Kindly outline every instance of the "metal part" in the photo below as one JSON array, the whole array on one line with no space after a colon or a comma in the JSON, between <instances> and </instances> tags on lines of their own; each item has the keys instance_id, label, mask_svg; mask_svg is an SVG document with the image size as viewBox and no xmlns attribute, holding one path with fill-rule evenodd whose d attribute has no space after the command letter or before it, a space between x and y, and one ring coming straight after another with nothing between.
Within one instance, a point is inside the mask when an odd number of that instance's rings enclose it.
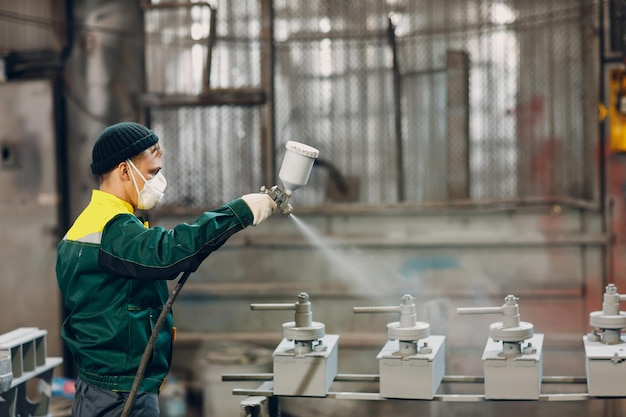
<instances>
[{"instance_id":1,"label":"metal part","mask_svg":"<svg viewBox=\"0 0 626 417\"><path fill-rule=\"evenodd\" d=\"M286 145L286 152L279 173L279 177L285 189L281 190L277 185L272 186L269 190L264 186L261 187L260 191L269 195L276 203L281 214L288 216L292 213L293 209L288 202L292 195L293 191L307 184L309 176L316 158L319 156L319 151L311 146L297 142L292 141L288 141Z\"/></svg>"},{"instance_id":2,"label":"metal part","mask_svg":"<svg viewBox=\"0 0 626 417\"><path fill-rule=\"evenodd\" d=\"M432 399L438 389L445 372L445 336L430 336L430 324L417 321L416 316L415 298L407 294L402 297L400 306L380 307L354 307L353 312L358 313L400 313L400 321L387 324L387 335L390 340L385 345L377 356L379 362L380 382L380 392L382 396L389 398L422 399Z\"/></svg>"},{"instance_id":3,"label":"metal part","mask_svg":"<svg viewBox=\"0 0 626 417\"><path fill-rule=\"evenodd\" d=\"M7 351L0 351L0 393L6 392L10 389L13 376L11 363L11 355L10 351L6 350Z\"/></svg>"},{"instance_id":4,"label":"metal part","mask_svg":"<svg viewBox=\"0 0 626 417\"><path fill-rule=\"evenodd\" d=\"M596 329L601 329L605 332L599 333L603 342L611 344L622 342L619 335L622 328L626 328L626 312L620 312L620 302L626 300L626 295L622 295L617 292L617 287L613 284L607 284L603 298L602 311L597 311L590 313L590 325Z\"/></svg>"},{"instance_id":5,"label":"metal part","mask_svg":"<svg viewBox=\"0 0 626 417\"><path fill-rule=\"evenodd\" d=\"M307 184L309 176L316 158L319 156L319 151L308 145L293 141L288 141L285 147L286 151L279 173L279 178L286 190L293 191Z\"/></svg>"},{"instance_id":6,"label":"metal part","mask_svg":"<svg viewBox=\"0 0 626 417\"><path fill-rule=\"evenodd\" d=\"M327 392L326 399L362 400L367 401L384 401L389 399L383 396L379 393L371 392ZM477 394L441 394L433 396L432 401L453 402L481 402L489 400L485 395ZM545 394L541 395L536 399L539 401L559 401L587 401L595 398L586 393L565 393L563 394ZM267 396L270 397L273 393L271 385L266 382L256 389L234 389L232 394L237 395ZM482 381L480 377L473 377L475 380L449 381L446 382L469 382L473 383ZM565 383L578 384L579 382L574 380L570 380L565 377L555 377L558 378L566 378L558 383Z\"/></svg>"},{"instance_id":7,"label":"metal part","mask_svg":"<svg viewBox=\"0 0 626 417\"><path fill-rule=\"evenodd\" d=\"M402 125L402 75L398 57L399 57L397 45L397 36L395 32L395 26L391 16L388 16L387 36L389 45L391 50L393 82L393 99L394 127L396 150L396 159L395 163L397 172L397 185L398 201L401 202L405 200L404 160Z\"/></svg>"},{"instance_id":8,"label":"metal part","mask_svg":"<svg viewBox=\"0 0 626 417\"><path fill-rule=\"evenodd\" d=\"M233 395L274 396L272 381L274 375L270 373L237 373L235 374L222 374L222 381L266 381L256 389L245 389L239 388L233 390ZM369 400L389 400L378 392L328 392L325 398L336 399ZM478 394L441 394L433 396L432 401L455 402L481 402L489 399L484 395ZM584 401L595 398L584 391L579 393L551 394L540 394L537 401ZM541 384L574 385L587 384L587 379L583 376L542 376ZM337 374L335 378L336 382L373 383L381 381L379 375L371 374ZM445 375L441 383L462 384L481 384L485 382L485 377L477 375Z\"/></svg>"},{"instance_id":9,"label":"metal part","mask_svg":"<svg viewBox=\"0 0 626 417\"><path fill-rule=\"evenodd\" d=\"M337 373L338 361L338 335L326 335L319 340L312 350L305 349L299 350L297 345L284 338L273 352L274 382L274 395L314 397L325 397Z\"/></svg>"},{"instance_id":10,"label":"metal part","mask_svg":"<svg viewBox=\"0 0 626 417\"><path fill-rule=\"evenodd\" d=\"M501 341L509 343L519 343L533 336L533 324L520 321L519 307L517 303L518 298L513 295L507 295L505 298L505 303L500 307L464 308L457 308L457 314L502 314L503 321L494 323L490 326L490 337L495 341Z\"/></svg>"},{"instance_id":11,"label":"metal part","mask_svg":"<svg viewBox=\"0 0 626 417\"><path fill-rule=\"evenodd\" d=\"M588 390L590 395L611 397L626 396L626 388L622 382L626 375L626 353L624 349L624 341L621 335L622 329L626 327L626 313L620 311L620 301L626 300L626 295L619 294L614 284L608 284L605 288L605 292L603 298L602 311L597 311L590 313L590 325L594 327L588 335L583 336L586 358L586 369Z\"/></svg>"},{"instance_id":12,"label":"metal part","mask_svg":"<svg viewBox=\"0 0 626 417\"><path fill-rule=\"evenodd\" d=\"M32 327L22 327L4 334L0 334L0 416L48 416L48 410L50 402L54 369L63 362L61 358L53 357L46 357L47 349L47 331ZM38 396L34 396L32 392L27 393L26 383L32 380L38 380L39 391Z\"/></svg>"},{"instance_id":13,"label":"metal part","mask_svg":"<svg viewBox=\"0 0 626 417\"><path fill-rule=\"evenodd\" d=\"M383 397L390 398L413 399L432 399L438 390L445 372L445 337L432 335L424 339L421 347L415 344L391 340L387 342L377 356L379 362L380 384L380 393Z\"/></svg>"},{"instance_id":14,"label":"metal part","mask_svg":"<svg viewBox=\"0 0 626 417\"><path fill-rule=\"evenodd\" d=\"M274 376L270 373L230 373L226 374L222 374L222 381L271 381ZM587 379L583 376L542 376L542 384L587 384ZM379 375L373 374L337 374L334 381L341 382L380 382ZM484 383L484 376L474 375L445 375L442 380L442 383Z\"/></svg>"},{"instance_id":15,"label":"metal part","mask_svg":"<svg viewBox=\"0 0 626 417\"><path fill-rule=\"evenodd\" d=\"M487 341L482 358L485 377L485 399L507 399L511 400L538 399L540 395L543 370L542 365L543 334L534 334L533 324L520 321L519 307L517 303L518 298L513 295L506 295L504 304L500 307L462 308L457 309L458 314L502 314L502 321L490 325L490 337Z\"/></svg>"},{"instance_id":16,"label":"metal part","mask_svg":"<svg viewBox=\"0 0 626 417\"><path fill-rule=\"evenodd\" d=\"M285 216L289 216L292 212L293 208L288 202L292 194L292 192L288 190L283 191L279 189L277 185L275 185L268 190L265 186L261 186L260 192L267 194L277 203L277 207L281 214Z\"/></svg>"},{"instance_id":17,"label":"metal part","mask_svg":"<svg viewBox=\"0 0 626 417\"><path fill-rule=\"evenodd\" d=\"M413 354L417 352L417 340L427 338L430 334L430 324L416 321L416 317L415 298L407 294L402 297L400 306L370 307L353 307L353 313L400 313L400 320L396 322L387 323L387 335L390 340L398 340L405 344L411 343L414 346L409 353Z\"/></svg>"},{"instance_id":18,"label":"metal part","mask_svg":"<svg viewBox=\"0 0 626 417\"><path fill-rule=\"evenodd\" d=\"M275 415L272 412L270 403L272 397L264 396L250 396L240 402L240 417L268 417ZM260 389L272 389L271 383L266 383L261 385Z\"/></svg>"},{"instance_id":19,"label":"metal part","mask_svg":"<svg viewBox=\"0 0 626 417\"><path fill-rule=\"evenodd\" d=\"M304 352L305 346L310 351L314 350L314 343L325 336L325 324L312 321L312 312L311 305L308 294L304 293L299 293L297 303L275 304L250 304L251 310L295 310L295 321L283 323L282 328L283 337L288 340L293 340Z\"/></svg>"},{"instance_id":20,"label":"metal part","mask_svg":"<svg viewBox=\"0 0 626 417\"><path fill-rule=\"evenodd\" d=\"M338 351L338 335L325 335L325 324L312 321L312 310L308 294L300 292L297 303L261 304L250 304L251 310L295 310L295 321L283 323L282 327L283 339L273 352L274 380L274 394L290 396L325 396L337 373Z\"/></svg>"}]
</instances>

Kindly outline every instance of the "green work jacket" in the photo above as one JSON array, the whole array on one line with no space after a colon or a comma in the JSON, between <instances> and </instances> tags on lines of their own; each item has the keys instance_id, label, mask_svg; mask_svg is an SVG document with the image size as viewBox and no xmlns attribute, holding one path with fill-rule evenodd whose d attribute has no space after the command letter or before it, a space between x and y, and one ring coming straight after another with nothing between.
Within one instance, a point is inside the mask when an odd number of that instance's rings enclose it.
<instances>
[{"instance_id":1,"label":"green work jacket","mask_svg":"<svg viewBox=\"0 0 626 417\"><path fill-rule=\"evenodd\" d=\"M130 391L142 356L157 320L169 296L167 281L175 278L183 271L194 271L209 254L221 247L230 236L253 223L253 215L245 202L239 198L216 210L203 213L192 223L178 225L170 230L160 227L149 227L136 217L130 204L106 192L94 190L89 204L76 220L58 246L56 273L67 314L61 329L62 339L73 355L77 365L79 377L86 383L99 388L123 392ZM138 391L158 394L161 386L170 369L173 333L173 319L171 311L157 337L154 349Z\"/></svg>"}]
</instances>

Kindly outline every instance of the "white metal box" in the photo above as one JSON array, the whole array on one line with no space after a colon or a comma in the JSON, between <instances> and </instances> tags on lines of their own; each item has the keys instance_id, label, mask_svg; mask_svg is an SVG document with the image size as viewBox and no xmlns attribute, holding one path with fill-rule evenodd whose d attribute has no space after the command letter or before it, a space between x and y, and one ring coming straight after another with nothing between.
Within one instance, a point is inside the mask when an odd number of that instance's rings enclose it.
<instances>
[{"instance_id":1,"label":"white metal box","mask_svg":"<svg viewBox=\"0 0 626 417\"><path fill-rule=\"evenodd\" d=\"M420 343L426 343L431 348L431 353L419 353L409 356L402 357L393 354L399 351L399 340L389 340L378 354L380 379L380 395L387 398L416 399L433 399L445 374L445 336L430 336L424 339L420 339Z\"/></svg>"},{"instance_id":2,"label":"white metal box","mask_svg":"<svg viewBox=\"0 0 626 417\"><path fill-rule=\"evenodd\" d=\"M527 353L514 357L507 357L502 354L502 342L495 342L489 337L483 354L485 399L532 400L539 400L543 375L542 364L542 356L543 334L535 334L524 343L531 343L536 352Z\"/></svg>"},{"instance_id":3,"label":"white metal box","mask_svg":"<svg viewBox=\"0 0 626 417\"><path fill-rule=\"evenodd\" d=\"M325 335L321 340L321 345L327 347L323 351L313 351L303 354L295 354L294 349L294 342L284 338L273 353L273 373L274 383L273 394L280 396L301 396L322 397L326 396L329 389L337 374L338 354L338 343L339 335Z\"/></svg>"},{"instance_id":4,"label":"white metal box","mask_svg":"<svg viewBox=\"0 0 626 417\"><path fill-rule=\"evenodd\" d=\"M621 397L626 396L626 358L625 343L613 344L607 344L600 341L590 341L587 336L583 336L586 358L586 368L588 392L591 396Z\"/></svg>"}]
</instances>

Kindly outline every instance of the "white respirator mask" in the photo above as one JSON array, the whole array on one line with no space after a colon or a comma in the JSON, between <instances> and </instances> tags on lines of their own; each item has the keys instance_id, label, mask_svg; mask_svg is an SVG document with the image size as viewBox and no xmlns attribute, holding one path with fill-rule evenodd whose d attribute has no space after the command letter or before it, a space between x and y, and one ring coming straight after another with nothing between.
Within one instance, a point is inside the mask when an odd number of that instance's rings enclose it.
<instances>
[{"instance_id":1,"label":"white respirator mask","mask_svg":"<svg viewBox=\"0 0 626 417\"><path fill-rule=\"evenodd\" d=\"M137 208L143 210L148 210L152 208L163 198L167 183L166 179L160 171L154 177L147 181L145 178L131 160L125 161L138 173L145 183L143 189L139 190L133 173L130 174L137 193Z\"/></svg>"}]
</instances>

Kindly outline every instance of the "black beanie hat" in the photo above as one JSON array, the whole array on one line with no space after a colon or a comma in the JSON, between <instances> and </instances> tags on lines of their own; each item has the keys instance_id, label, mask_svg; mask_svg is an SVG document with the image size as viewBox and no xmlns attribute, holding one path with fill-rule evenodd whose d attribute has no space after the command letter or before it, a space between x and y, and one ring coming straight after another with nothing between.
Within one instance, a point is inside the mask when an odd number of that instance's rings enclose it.
<instances>
[{"instance_id":1,"label":"black beanie hat","mask_svg":"<svg viewBox=\"0 0 626 417\"><path fill-rule=\"evenodd\" d=\"M108 127L101 132L94 145L92 153L91 171L96 175L100 175L110 170L122 162L134 156L147 149L158 142L159 138L155 133L146 127L138 123L132 122L122 122Z\"/></svg>"}]
</instances>

